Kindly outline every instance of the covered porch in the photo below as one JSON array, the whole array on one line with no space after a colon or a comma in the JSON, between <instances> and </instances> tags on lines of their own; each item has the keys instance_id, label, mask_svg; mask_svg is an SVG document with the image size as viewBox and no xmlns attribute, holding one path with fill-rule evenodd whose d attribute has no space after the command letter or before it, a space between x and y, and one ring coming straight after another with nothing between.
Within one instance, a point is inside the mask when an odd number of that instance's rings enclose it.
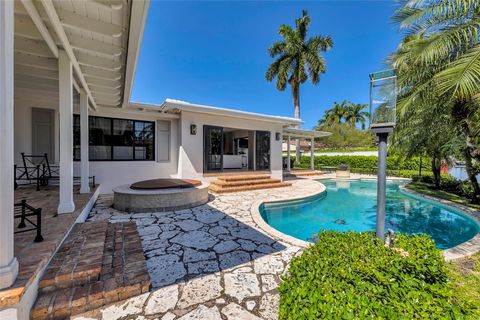
<instances>
[{"instance_id":1,"label":"covered porch","mask_svg":"<svg viewBox=\"0 0 480 320\"><path fill-rule=\"evenodd\" d=\"M75 209L72 213L58 215L59 186L44 187L39 191L33 186L24 186L17 189L14 194L14 200L16 204L25 199L33 207L42 209L42 219L41 234L44 240L40 242L34 242L35 231L16 233L23 230L18 228L19 223L19 219L15 219L14 230L14 254L18 262L19 267L17 277L11 286L0 290L0 309L5 309L19 304L22 299L33 300L36 295L36 288L38 284L39 277L60 246L62 242L70 231L75 223L84 220L93 206L98 195L98 188L93 188L87 193L80 193L80 187L73 187L73 200L75 205ZM27 222L27 228L31 227Z\"/></svg>"},{"instance_id":2,"label":"covered porch","mask_svg":"<svg viewBox=\"0 0 480 320\"><path fill-rule=\"evenodd\" d=\"M132 81L149 1L93 1L22 0L18 1L0 1L0 41L2 48L0 55L0 182L0 285L0 319L28 319L31 307L37 296L38 282L48 263L74 224L85 219L98 194L98 186L89 186L89 114L97 112L100 108L113 110L123 108L129 100ZM20 182L18 190L14 191L17 171L14 166L26 168L22 154L47 156L52 166L59 167L54 183L45 183L45 173ZM34 242L35 232L16 233L19 222L14 218L14 204L25 199L30 206L42 209L41 218L43 242ZM80 138L74 143L74 114L79 114ZM75 164L73 158L75 144L79 146L80 161ZM37 192L35 184L41 178L44 185Z\"/></svg>"},{"instance_id":3,"label":"covered porch","mask_svg":"<svg viewBox=\"0 0 480 320\"><path fill-rule=\"evenodd\" d=\"M291 153L292 151L296 151L296 147L294 145L292 149L292 141L299 140L305 140L310 142L310 171L315 174L315 139L328 136L332 135L330 132L307 130L289 127L290 128L284 128L283 133L283 139L286 143L286 163L284 166L284 176L295 175L301 175L301 172L307 170L301 170L292 168Z\"/></svg>"}]
</instances>

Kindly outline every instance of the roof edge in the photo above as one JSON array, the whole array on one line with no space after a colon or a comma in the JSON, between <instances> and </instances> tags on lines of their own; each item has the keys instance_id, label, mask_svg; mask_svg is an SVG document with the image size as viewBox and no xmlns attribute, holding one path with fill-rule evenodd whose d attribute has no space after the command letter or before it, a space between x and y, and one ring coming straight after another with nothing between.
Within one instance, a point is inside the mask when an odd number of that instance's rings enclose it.
<instances>
[{"instance_id":1,"label":"roof edge","mask_svg":"<svg viewBox=\"0 0 480 320\"><path fill-rule=\"evenodd\" d=\"M189 102L167 98L162 104L162 109L164 112L170 109L178 109L181 111L186 111L210 114L229 116L240 118L256 120L268 122L279 123L290 125L299 125L303 124L303 120L299 119L288 117L263 114L232 109L223 108L212 106L189 103Z\"/></svg>"}]
</instances>

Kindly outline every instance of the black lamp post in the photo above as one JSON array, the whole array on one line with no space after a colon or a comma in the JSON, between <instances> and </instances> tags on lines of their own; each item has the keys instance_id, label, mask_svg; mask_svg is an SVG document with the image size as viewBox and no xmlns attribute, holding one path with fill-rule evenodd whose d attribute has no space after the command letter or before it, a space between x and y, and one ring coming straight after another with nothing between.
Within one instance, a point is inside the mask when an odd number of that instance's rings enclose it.
<instances>
[{"instance_id":1,"label":"black lamp post","mask_svg":"<svg viewBox=\"0 0 480 320\"><path fill-rule=\"evenodd\" d=\"M376 227L376 236L383 241L385 237L386 194L386 168L387 146L388 135L393 132L395 126L396 116L396 99L397 93L396 86L397 78L395 70L387 70L370 74L370 130L378 136L379 145L378 148L378 163L377 186L377 204Z\"/></svg>"}]
</instances>

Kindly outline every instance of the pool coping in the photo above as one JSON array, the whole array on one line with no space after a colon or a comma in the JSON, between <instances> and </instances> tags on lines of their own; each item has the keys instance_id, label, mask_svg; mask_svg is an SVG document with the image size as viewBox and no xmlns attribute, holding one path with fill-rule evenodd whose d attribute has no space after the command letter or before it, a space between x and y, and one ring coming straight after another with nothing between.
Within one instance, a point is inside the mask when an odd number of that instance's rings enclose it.
<instances>
[{"instance_id":1,"label":"pool coping","mask_svg":"<svg viewBox=\"0 0 480 320\"><path fill-rule=\"evenodd\" d=\"M309 194L296 197L287 197L283 199L269 201L263 200L255 201L252 206L250 212L255 223L265 232L269 235L287 243L304 248L310 247L313 243L301 240L281 232L267 224L260 214L260 206L265 203L276 203L288 201L300 200L319 195L326 191L326 187L319 180L338 180L334 178L328 178L320 179L317 177L310 177L307 179L314 181L320 185L320 189ZM470 256L480 251L480 232L475 237L452 248L441 250L444 256L446 261L454 260ZM400 188L400 192L407 195L423 198L434 202L438 202L444 205L471 217L480 223L480 212L476 210L447 200L437 198L406 189L403 184ZM339 179L344 181L353 180L374 180L369 177L367 178L359 177L361 178L343 179ZM400 179L406 181L411 179Z\"/></svg>"},{"instance_id":2,"label":"pool coping","mask_svg":"<svg viewBox=\"0 0 480 320\"><path fill-rule=\"evenodd\" d=\"M435 202L438 202L445 206L450 207L450 208L472 218L478 223L480 224L480 211L465 206L448 200L442 199L427 195L405 188L405 186L400 186L400 192L409 196L421 198ZM448 249L442 250L442 252L445 256L445 260L449 261L459 259L470 256L480 251L480 233L479 233L471 239L456 246Z\"/></svg>"},{"instance_id":3,"label":"pool coping","mask_svg":"<svg viewBox=\"0 0 480 320\"><path fill-rule=\"evenodd\" d=\"M310 197L316 196L321 194L326 191L326 187L320 182L314 179L308 179L318 184L320 188L311 193L305 195L292 197L288 197L281 199L269 201L263 200L259 200L254 202L251 208L250 212L254 222L258 225L260 229L267 233L268 235L288 243L288 244L296 246L303 248L307 248L313 244L313 243L306 241L301 240L294 237L281 232L267 224L261 215L260 210L260 206L264 203L277 203L287 201L301 200Z\"/></svg>"}]
</instances>

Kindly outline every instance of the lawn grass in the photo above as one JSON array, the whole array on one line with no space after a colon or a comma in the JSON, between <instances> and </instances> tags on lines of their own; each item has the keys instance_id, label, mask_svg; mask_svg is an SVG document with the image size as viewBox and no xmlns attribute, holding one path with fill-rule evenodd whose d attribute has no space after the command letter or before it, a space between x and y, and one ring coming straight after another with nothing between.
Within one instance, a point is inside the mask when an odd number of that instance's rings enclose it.
<instances>
[{"instance_id":1,"label":"lawn grass","mask_svg":"<svg viewBox=\"0 0 480 320\"><path fill-rule=\"evenodd\" d=\"M456 301L467 303L471 305L473 310L475 313L475 318L480 320L480 251L472 256L460 259L453 262L448 266L451 272L451 277L454 289L454 294Z\"/></svg>"},{"instance_id":2,"label":"lawn grass","mask_svg":"<svg viewBox=\"0 0 480 320\"><path fill-rule=\"evenodd\" d=\"M480 210L480 204L472 204L469 199L465 198L453 193L448 192L441 190L435 189L433 184L429 183L421 182L413 182L405 186L407 189L430 196L450 201L459 204L469 207L476 210Z\"/></svg>"}]
</instances>

